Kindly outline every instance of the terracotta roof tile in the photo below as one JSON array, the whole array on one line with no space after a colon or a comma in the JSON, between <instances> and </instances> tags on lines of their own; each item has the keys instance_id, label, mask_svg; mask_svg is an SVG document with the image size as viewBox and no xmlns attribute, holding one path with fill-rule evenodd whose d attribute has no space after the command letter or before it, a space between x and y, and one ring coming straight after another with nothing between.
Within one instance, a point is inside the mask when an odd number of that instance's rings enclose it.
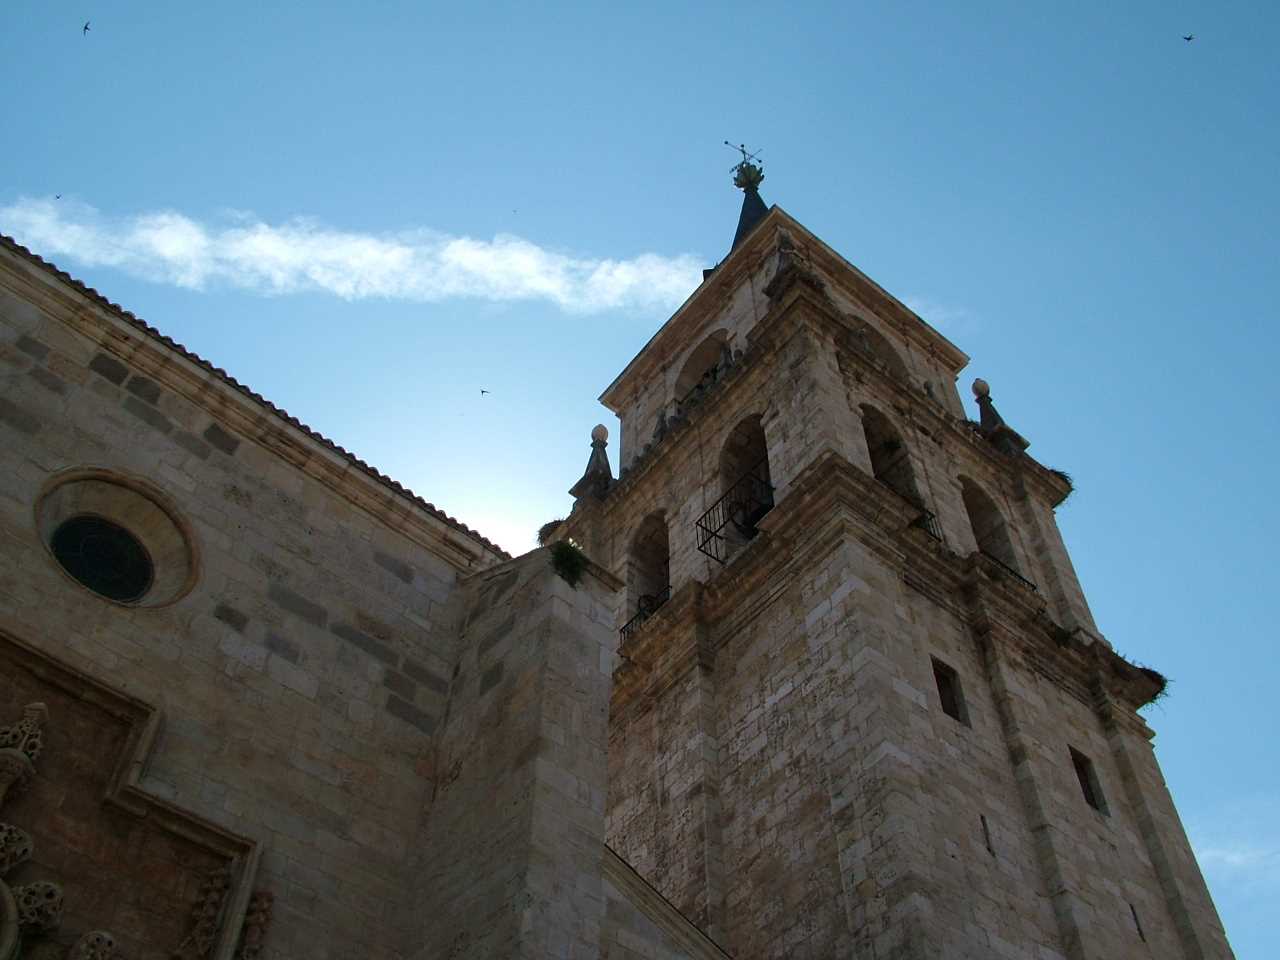
<instances>
[{"instance_id":1,"label":"terracotta roof tile","mask_svg":"<svg viewBox=\"0 0 1280 960\"><path fill-rule=\"evenodd\" d=\"M8 236L0 234L1 245L56 276L116 315L122 320L173 350L191 362L214 374L221 380L326 448L340 455L369 476L455 529L502 557L510 560L510 555L500 547L474 530L442 511L395 480L384 474L343 447L314 430L289 413L238 381L221 368L215 366L94 289L23 246Z\"/></svg>"}]
</instances>

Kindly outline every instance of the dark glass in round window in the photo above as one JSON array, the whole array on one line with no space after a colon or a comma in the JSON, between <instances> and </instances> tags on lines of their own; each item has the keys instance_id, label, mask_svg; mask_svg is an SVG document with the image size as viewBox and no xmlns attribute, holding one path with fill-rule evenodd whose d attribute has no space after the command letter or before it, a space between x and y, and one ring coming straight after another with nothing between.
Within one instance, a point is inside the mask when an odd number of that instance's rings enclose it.
<instances>
[{"instance_id":1,"label":"dark glass in round window","mask_svg":"<svg viewBox=\"0 0 1280 960\"><path fill-rule=\"evenodd\" d=\"M53 533L51 548L54 556L68 573L87 588L107 598L120 602L130 602L140 599L151 586L153 578L153 564L144 546L126 529L100 517L89 515L82 515L65 520Z\"/></svg>"}]
</instances>

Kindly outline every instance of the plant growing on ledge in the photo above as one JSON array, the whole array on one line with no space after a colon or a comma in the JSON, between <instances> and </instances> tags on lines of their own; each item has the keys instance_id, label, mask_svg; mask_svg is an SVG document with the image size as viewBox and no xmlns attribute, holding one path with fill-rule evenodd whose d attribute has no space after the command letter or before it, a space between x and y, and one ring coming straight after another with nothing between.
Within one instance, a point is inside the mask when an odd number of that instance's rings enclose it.
<instances>
[{"instance_id":1,"label":"plant growing on ledge","mask_svg":"<svg viewBox=\"0 0 1280 960\"><path fill-rule=\"evenodd\" d=\"M566 539L555 543L550 547L550 557L554 571L571 586L576 587L587 567L589 562L587 556L574 544Z\"/></svg>"}]
</instances>

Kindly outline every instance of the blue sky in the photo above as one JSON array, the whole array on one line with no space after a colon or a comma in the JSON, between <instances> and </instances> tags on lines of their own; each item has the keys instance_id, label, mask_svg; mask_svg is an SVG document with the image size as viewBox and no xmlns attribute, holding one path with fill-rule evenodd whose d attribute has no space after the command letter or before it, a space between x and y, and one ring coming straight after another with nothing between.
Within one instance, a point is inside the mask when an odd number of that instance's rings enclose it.
<instances>
[{"instance_id":1,"label":"blue sky","mask_svg":"<svg viewBox=\"0 0 1280 960\"><path fill-rule=\"evenodd\" d=\"M1277 465L1272 366L1278 347L1280 168L1280 7L1273 3L644 5L627 11L595 5L327 3L191 5L13 0L1 9L0 231L12 234L513 552L530 547L536 526L568 509L566 491L586 462L590 426L608 417L594 399L730 243L740 197L730 186L725 138L763 148L765 201L778 203L967 350L1005 417L1031 441L1034 456L1074 475L1079 489L1059 518L1101 629L1119 649L1171 676L1170 698L1149 711L1161 761L1239 957L1273 956L1280 942L1269 914L1280 891L1280 799L1274 707L1277 514L1271 484Z\"/></svg>"}]
</instances>

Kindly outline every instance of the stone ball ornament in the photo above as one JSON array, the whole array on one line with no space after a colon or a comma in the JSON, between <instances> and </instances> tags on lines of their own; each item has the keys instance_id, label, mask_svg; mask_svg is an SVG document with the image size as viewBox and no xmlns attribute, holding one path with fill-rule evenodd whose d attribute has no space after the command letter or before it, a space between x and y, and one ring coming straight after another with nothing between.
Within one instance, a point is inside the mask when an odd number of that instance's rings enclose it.
<instances>
[{"instance_id":1,"label":"stone ball ornament","mask_svg":"<svg viewBox=\"0 0 1280 960\"><path fill-rule=\"evenodd\" d=\"M606 443L608 439L609 433L607 427L602 424L598 424L591 430L591 438L593 442Z\"/></svg>"},{"instance_id":2,"label":"stone ball ornament","mask_svg":"<svg viewBox=\"0 0 1280 960\"><path fill-rule=\"evenodd\" d=\"M990 392L989 384L984 380L980 378L976 378L972 384L972 391L975 397L981 399L989 396Z\"/></svg>"}]
</instances>

